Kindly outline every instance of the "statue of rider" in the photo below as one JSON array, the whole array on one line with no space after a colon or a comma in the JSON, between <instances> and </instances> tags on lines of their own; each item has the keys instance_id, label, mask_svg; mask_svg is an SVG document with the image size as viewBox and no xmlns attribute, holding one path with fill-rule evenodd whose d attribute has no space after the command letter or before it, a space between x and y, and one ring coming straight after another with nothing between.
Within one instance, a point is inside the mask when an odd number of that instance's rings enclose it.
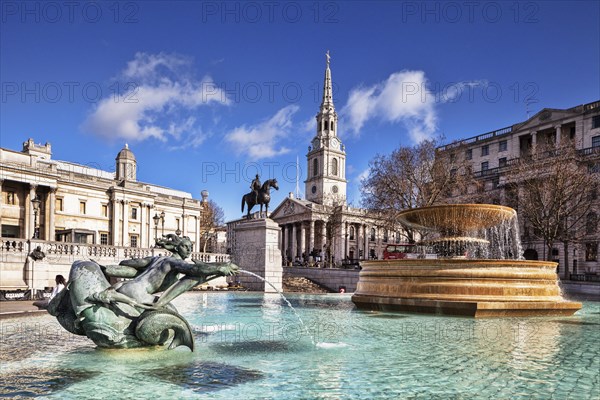
<instances>
[{"instance_id":1,"label":"statue of rider","mask_svg":"<svg viewBox=\"0 0 600 400\"><path fill-rule=\"evenodd\" d=\"M258 196L261 185L260 179L258 174L256 174L256 175L252 182L251 183L250 188L254 194L254 203L257 204L258 202Z\"/></svg>"}]
</instances>

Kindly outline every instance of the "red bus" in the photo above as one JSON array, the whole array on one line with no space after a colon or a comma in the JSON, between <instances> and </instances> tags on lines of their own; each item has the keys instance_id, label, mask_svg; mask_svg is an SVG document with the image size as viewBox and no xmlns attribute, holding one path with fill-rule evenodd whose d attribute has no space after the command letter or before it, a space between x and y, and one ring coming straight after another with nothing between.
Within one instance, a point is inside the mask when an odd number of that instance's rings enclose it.
<instances>
[{"instance_id":1,"label":"red bus","mask_svg":"<svg viewBox=\"0 0 600 400\"><path fill-rule=\"evenodd\" d=\"M383 253L383 260L403 259L407 257L407 254L415 253L416 249L415 244L395 244L391 245L387 245Z\"/></svg>"}]
</instances>

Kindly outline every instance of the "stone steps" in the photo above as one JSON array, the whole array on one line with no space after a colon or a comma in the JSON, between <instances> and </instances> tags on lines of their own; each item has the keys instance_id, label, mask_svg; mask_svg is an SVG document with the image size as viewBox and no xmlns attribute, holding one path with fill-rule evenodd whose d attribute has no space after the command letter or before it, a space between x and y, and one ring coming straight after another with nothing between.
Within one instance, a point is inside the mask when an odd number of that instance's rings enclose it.
<instances>
[{"instance_id":1,"label":"stone steps","mask_svg":"<svg viewBox=\"0 0 600 400\"><path fill-rule=\"evenodd\" d=\"M283 282L283 291L286 292L314 293L330 293L329 290L306 278L302 277L284 277Z\"/></svg>"}]
</instances>

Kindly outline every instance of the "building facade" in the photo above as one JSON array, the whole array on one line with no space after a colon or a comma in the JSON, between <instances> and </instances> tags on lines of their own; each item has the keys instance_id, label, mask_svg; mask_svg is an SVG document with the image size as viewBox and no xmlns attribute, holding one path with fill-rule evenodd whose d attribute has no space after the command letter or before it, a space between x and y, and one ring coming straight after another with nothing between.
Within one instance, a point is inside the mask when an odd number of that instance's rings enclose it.
<instances>
[{"instance_id":1,"label":"building facade","mask_svg":"<svg viewBox=\"0 0 600 400\"><path fill-rule=\"evenodd\" d=\"M567 109L557 109L545 108L527 120L504 128L462 140L440 147L439 151L450 153L450 157L462 158L471 163L473 173L479 182L488 202L511 206L519 211L520 194L519 189L521 182L510 173L521 158L528 157L534 152L546 152L552 155L552 148L558 151L566 145L573 146L578 156L579 168L588 170L590 177L589 183L598 182L600 171L600 100ZM551 259L559 263L559 274L564 279L586 279L585 275L600 274L600 264L598 256L600 237L598 226L598 217L600 213L600 204L598 200L592 202L592 208L586 216L585 231L577 242L568 247L568 251L572 253L565 256L565 249L562 243L556 243L549 258L543 241L533 230L522 217L519 218L521 237L525 257L529 259ZM540 165L537 175L543 180L543 167ZM582 186L581 191L590 189Z\"/></svg>"},{"instance_id":2,"label":"building facade","mask_svg":"<svg viewBox=\"0 0 600 400\"><path fill-rule=\"evenodd\" d=\"M51 144L39 145L30 139L23 144L22 152L0 148L2 202L0 204L0 221L3 238L34 238L49 241L82 243L132 247L152 247L155 238L163 233L179 232L182 236L189 236L196 245L194 250L199 252L201 200L195 199L188 193L138 181L136 175L137 163L134 155L127 145L117 154L114 173L89 166L51 159Z\"/></svg>"}]
</instances>

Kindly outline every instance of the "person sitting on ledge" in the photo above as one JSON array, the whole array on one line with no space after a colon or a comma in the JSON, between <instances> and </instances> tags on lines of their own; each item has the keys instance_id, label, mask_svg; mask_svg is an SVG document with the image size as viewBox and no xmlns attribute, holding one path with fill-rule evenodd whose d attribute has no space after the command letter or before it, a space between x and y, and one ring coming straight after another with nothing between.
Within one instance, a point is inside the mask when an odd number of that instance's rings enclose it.
<instances>
[{"instance_id":1,"label":"person sitting on ledge","mask_svg":"<svg viewBox=\"0 0 600 400\"><path fill-rule=\"evenodd\" d=\"M38 301L33 302L34 307L35 305L39 309L47 309L50 301L55 297L65 288L66 282L64 276L59 274L60 275L56 275L55 280L56 285L53 289L51 294L49 298L44 300Z\"/></svg>"}]
</instances>

